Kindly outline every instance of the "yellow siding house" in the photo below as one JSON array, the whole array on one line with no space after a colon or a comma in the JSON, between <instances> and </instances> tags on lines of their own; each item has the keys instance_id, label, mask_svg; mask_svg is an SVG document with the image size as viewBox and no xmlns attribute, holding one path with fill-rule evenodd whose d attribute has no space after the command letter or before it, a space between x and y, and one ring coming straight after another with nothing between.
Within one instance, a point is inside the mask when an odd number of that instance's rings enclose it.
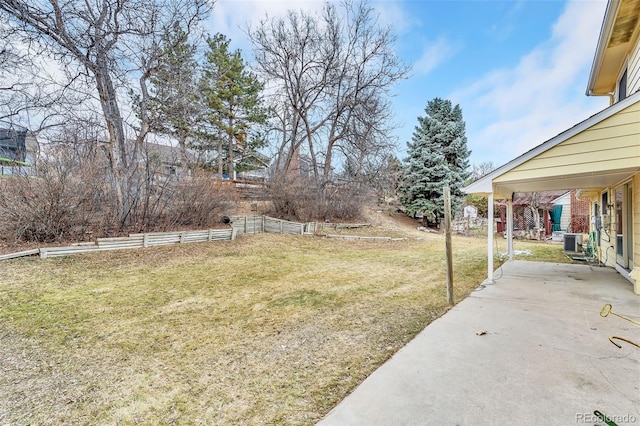
<instances>
[{"instance_id":1,"label":"yellow siding house","mask_svg":"<svg viewBox=\"0 0 640 426\"><path fill-rule=\"evenodd\" d=\"M610 96L609 107L504 165L465 188L466 193L488 196L491 218L494 199L507 199L507 221L512 220L511 201L513 193L565 189L579 189L581 198L591 200L591 237L596 247L596 255L603 264L615 268L633 284L635 293L640 295L640 0L610 0L607 6L587 89L588 96ZM493 232L489 232L489 279L493 279ZM510 257L514 257L511 235L507 235ZM512 223L507 223L509 234L513 228Z\"/></svg>"}]
</instances>

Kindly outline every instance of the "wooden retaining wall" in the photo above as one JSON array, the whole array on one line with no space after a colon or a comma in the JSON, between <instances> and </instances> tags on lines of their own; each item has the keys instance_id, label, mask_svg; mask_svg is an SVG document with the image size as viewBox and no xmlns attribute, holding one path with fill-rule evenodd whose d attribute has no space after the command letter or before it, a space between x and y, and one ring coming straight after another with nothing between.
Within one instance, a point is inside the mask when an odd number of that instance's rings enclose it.
<instances>
[{"instance_id":1,"label":"wooden retaining wall","mask_svg":"<svg viewBox=\"0 0 640 426\"><path fill-rule=\"evenodd\" d=\"M232 227L240 233L248 233L246 234L266 232L292 234L313 234L329 230L348 229L366 227L371 227L371 224L367 223L353 224L355 223L339 223L309 222L305 223L295 222L263 216L234 216L230 217Z\"/></svg>"},{"instance_id":2,"label":"wooden retaining wall","mask_svg":"<svg viewBox=\"0 0 640 426\"><path fill-rule=\"evenodd\" d=\"M73 244L68 246L56 247L48 247L23 251L15 253L0 255L0 261L21 257L35 255L39 254L41 258L64 256L80 253L87 253L99 251L116 250L148 247L182 243L201 242L221 240L234 240L237 234L236 230L231 228L227 229L216 229L189 231L148 233L140 234L131 234L125 237L97 238L96 242L88 242Z\"/></svg>"},{"instance_id":3,"label":"wooden retaining wall","mask_svg":"<svg viewBox=\"0 0 640 426\"><path fill-rule=\"evenodd\" d=\"M264 216L235 216L231 218L231 228L172 232L160 232L133 234L123 237L97 238L95 242L84 242L61 247L47 247L0 255L0 261L39 254L41 258L64 256L80 253L87 253L101 251L140 248L174 244L223 240L235 240L237 233L252 234L266 232L287 234L310 235L328 229L352 228L370 226L370 224L333 224L312 222L308 223L293 222ZM332 236L330 237L377 240L391 240L383 237Z\"/></svg>"},{"instance_id":4,"label":"wooden retaining wall","mask_svg":"<svg viewBox=\"0 0 640 426\"><path fill-rule=\"evenodd\" d=\"M230 218L232 227L240 233L244 233L248 234L265 232L289 234L298 234L302 235L315 233L316 227L316 223L302 223L273 218L266 216L235 216Z\"/></svg>"},{"instance_id":5,"label":"wooden retaining wall","mask_svg":"<svg viewBox=\"0 0 640 426\"><path fill-rule=\"evenodd\" d=\"M99 251L127 249L149 247L183 243L202 242L218 240L231 240L235 239L236 233L233 229L211 229L205 230L135 234L131 234L127 237L98 238L95 243L84 243L63 247L46 247L39 250L41 258L62 256L79 253L85 253Z\"/></svg>"}]
</instances>

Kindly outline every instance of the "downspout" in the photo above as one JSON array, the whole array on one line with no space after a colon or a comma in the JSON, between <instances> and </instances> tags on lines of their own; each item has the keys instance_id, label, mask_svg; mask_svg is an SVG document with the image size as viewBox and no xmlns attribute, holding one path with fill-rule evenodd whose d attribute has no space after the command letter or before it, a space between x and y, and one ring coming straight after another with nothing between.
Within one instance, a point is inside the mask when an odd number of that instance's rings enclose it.
<instances>
[{"instance_id":1,"label":"downspout","mask_svg":"<svg viewBox=\"0 0 640 426\"><path fill-rule=\"evenodd\" d=\"M511 198L507 200L507 239L508 257L510 261L515 259L514 257L513 232L513 194Z\"/></svg>"},{"instance_id":2,"label":"downspout","mask_svg":"<svg viewBox=\"0 0 640 426\"><path fill-rule=\"evenodd\" d=\"M493 248L494 234L493 230L494 218L494 195L491 191L488 198L488 244L488 276L487 274L488 280L493 282L494 272L493 264L494 258Z\"/></svg>"}]
</instances>

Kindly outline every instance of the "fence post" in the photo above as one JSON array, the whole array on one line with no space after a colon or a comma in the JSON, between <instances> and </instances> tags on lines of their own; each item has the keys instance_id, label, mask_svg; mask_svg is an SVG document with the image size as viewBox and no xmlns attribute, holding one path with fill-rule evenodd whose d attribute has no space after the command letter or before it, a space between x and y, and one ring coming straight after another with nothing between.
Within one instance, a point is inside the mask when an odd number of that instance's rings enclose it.
<instances>
[{"instance_id":1,"label":"fence post","mask_svg":"<svg viewBox=\"0 0 640 426\"><path fill-rule=\"evenodd\" d=\"M213 239L213 234L212 229L209 229L208 232L208 241L212 241ZM233 225L232 228L233 230Z\"/></svg>"},{"instance_id":2,"label":"fence post","mask_svg":"<svg viewBox=\"0 0 640 426\"><path fill-rule=\"evenodd\" d=\"M42 259L46 259L47 257L47 249L45 248L40 248L40 256Z\"/></svg>"},{"instance_id":3,"label":"fence post","mask_svg":"<svg viewBox=\"0 0 640 426\"><path fill-rule=\"evenodd\" d=\"M453 293L453 272L452 249L451 212L451 203L450 186L444 186L443 190L444 200L445 232L446 259L447 263L446 277L447 301L450 306L453 306L454 302Z\"/></svg>"},{"instance_id":4,"label":"fence post","mask_svg":"<svg viewBox=\"0 0 640 426\"><path fill-rule=\"evenodd\" d=\"M237 235L237 228L232 228L231 239L231 240L235 240Z\"/></svg>"},{"instance_id":5,"label":"fence post","mask_svg":"<svg viewBox=\"0 0 640 426\"><path fill-rule=\"evenodd\" d=\"M186 233L184 231L180 233L180 243L184 243L185 241L185 235Z\"/></svg>"},{"instance_id":6,"label":"fence post","mask_svg":"<svg viewBox=\"0 0 640 426\"><path fill-rule=\"evenodd\" d=\"M143 247L145 248L149 246L149 240L148 233L145 233L143 236Z\"/></svg>"}]
</instances>

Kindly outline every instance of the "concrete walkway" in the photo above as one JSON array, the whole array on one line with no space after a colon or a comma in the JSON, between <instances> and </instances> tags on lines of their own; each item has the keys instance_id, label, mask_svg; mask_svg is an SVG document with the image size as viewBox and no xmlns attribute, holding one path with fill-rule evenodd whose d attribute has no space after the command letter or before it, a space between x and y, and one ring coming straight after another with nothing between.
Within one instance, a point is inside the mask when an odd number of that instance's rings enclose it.
<instances>
[{"instance_id":1,"label":"concrete walkway","mask_svg":"<svg viewBox=\"0 0 640 426\"><path fill-rule=\"evenodd\" d=\"M598 314L605 303L611 303L614 312L640 321L640 297L633 294L633 286L612 269L575 265L511 261L496 272L496 283L486 283L442 317L435 321L368 378L321 421L319 425L539 425L605 424L593 415L594 409L604 413L618 425L629 424L640 425L640 349L623 342L621 350L608 341L609 335L621 336L640 344L640 327L613 315L604 318ZM475 335L478 330L487 330L485 335Z\"/></svg>"}]
</instances>

